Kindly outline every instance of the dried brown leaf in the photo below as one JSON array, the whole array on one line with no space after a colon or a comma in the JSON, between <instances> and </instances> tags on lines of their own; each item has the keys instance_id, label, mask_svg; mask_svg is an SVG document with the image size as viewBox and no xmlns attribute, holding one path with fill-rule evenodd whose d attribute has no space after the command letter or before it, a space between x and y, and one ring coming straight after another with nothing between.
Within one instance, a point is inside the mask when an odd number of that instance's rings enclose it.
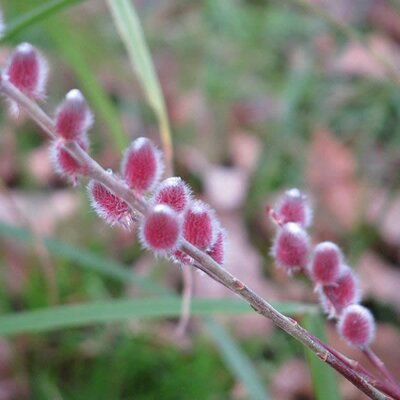
<instances>
[{"instance_id":1,"label":"dried brown leaf","mask_svg":"<svg viewBox=\"0 0 400 400\"><path fill-rule=\"evenodd\" d=\"M350 42L339 56L336 61L332 66L332 71L343 74L353 76L360 76L375 79L384 79L387 75L387 66L384 64L390 64L394 69L398 69L400 65L400 55L399 48L386 37L375 34L369 37L365 44L354 42Z\"/></svg>"},{"instance_id":2,"label":"dried brown leaf","mask_svg":"<svg viewBox=\"0 0 400 400\"><path fill-rule=\"evenodd\" d=\"M375 253L371 252L366 252L358 262L357 271L359 273L364 294L385 303L389 303L393 306L400 312L400 270L390 265Z\"/></svg>"},{"instance_id":3,"label":"dried brown leaf","mask_svg":"<svg viewBox=\"0 0 400 400\"><path fill-rule=\"evenodd\" d=\"M271 390L273 394L273 398L276 400L282 400L300 398L312 398L312 387L308 369L304 361L297 359L292 359L283 364L274 375L272 382Z\"/></svg>"},{"instance_id":4,"label":"dried brown leaf","mask_svg":"<svg viewBox=\"0 0 400 400\"><path fill-rule=\"evenodd\" d=\"M359 216L361 193L361 185L357 178L356 171L356 164L353 153L330 132L328 130L319 128L315 130L311 143L306 171L306 178L308 185L313 193L318 204L325 212L327 211L332 215L342 228L349 229L354 225Z\"/></svg>"}]
</instances>

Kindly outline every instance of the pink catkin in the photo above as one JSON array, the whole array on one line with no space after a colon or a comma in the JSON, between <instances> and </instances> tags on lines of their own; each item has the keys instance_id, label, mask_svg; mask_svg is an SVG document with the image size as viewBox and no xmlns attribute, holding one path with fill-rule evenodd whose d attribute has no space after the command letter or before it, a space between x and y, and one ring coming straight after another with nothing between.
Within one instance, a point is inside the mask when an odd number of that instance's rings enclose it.
<instances>
[{"instance_id":1,"label":"pink catkin","mask_svg":"<svg viewBox=\"0 0 400 400\"><path fill-rule=\"evenodd\" d=\"M342 272L337 280L331 285L323 287L321 294L321 302L324 309L329 315L331 317L338 317L347 306L360 302L360 293L358 281L355 275L349 267L343 266Z\"/></svg>"},{"instance_id":2,"label":"pink catkin","mask_svg":"<svg viewBox=\"0 0 400 400\"><path fill-rule=\"evenodd\" d=\"M218 233L217 238L214 244L211 249L207 252L218 264L222 265L224 264L225 254L226 237L225 232L221 229Z\"/></svg>"},{"instance_id":3,"label":"pink catkin","mask_svg":"<svg viewBox=\"0 0 400 400\"><path fill-rule=\"evenodd\" d=\"M55 121L55 129L57 134L67 140L76 140L86 133L93 123L93 117L91 112L88 107L85 99L79 90L73 89L67 93L64 100L58 108L56 112Z\"/></svg>"},{"instance_id":4,"label":"pink catkin","mask_svg":"<svg viewBox=\"0 0 400 400\"><path fill-rule=\"evenodd\" d=\"M183 228L183 232L185 239L195 246L202 250L206 250L213 246L216 240L219 229L219 225L212 209L202 201L197 200L192 202L185 214Z\"/></svg>"},{"instance_id":5,"label":"pink catkin","mask_svg":"<svg viewBox=\"0 0 400 400\"><path fill-rule=\"evenodd\" d=\"M291 222L297 223L303 227L307 227L311 224L312 216L312 211L306 196L297 189L292 189L287 191L286 191L278 203L275 210L275 214L277 219L279 223L284 224Z\"/></svg>"},{"instance_id":6,"label":"pink catkin","mask_svg":"<svg viewBox=\"0 0 400 400\"><path fill-rule=\"evenodd\" d=\"M99 182L93 180L89 182L88 189L89 197L93 208L99 217L103 219L111 225L119 224L128 229L132 221L132 213L127 203L119 198Z\"/></svg>"},{"instance_id":7,"label":"pink catkin","mask_svg":"<svg viewBox=\"0 0 400 400\"><path fill-rule=\"evenodd\" d=\"M43 99L48 71L47 62L33 46L28 43L21 43L15 50L11 56L5 71L5 76L11 83L28 96L34 99Z\"/></svg>"},{"instance_id":8,"label":"pink catkin","mask_svg":"<svg viewBox=\"0 0 400 400\"><path fill-rule=\"evenodd\" d=\"M158 182L163 172L163 166L161 154L154 144L147 138L140 137L132 142L132 143L125 152L124 155L121 166L122 175L129 187L140 193L144 193L152 190Z\"/></svg>"},{"instance_id":9,"label":"pink catkin","mask_svg":"<svg viewBox=\"0 0 400 400\"><path fill-rule=\"evenodd\" d=\"M375 334L375 321L370 311L361 305L350 305L344 309L337 324L337 329L341 337L346 340L349 345L356 347L364 347L369 345L373 341Z\"/></svg>"},{"instance_id":10,"label":"pink catkin","mask_svg":"<svg viewBox=\"0 0 400 400\"><path fill-rule=\"evenodd\" d=\"M272 255L275 259L278 265L286 269L287 272L291 273L301 271L307 264L309 253L309 238L306 232L296 223L287 223L278 230L272 249Z\"/></svg>"},{"instance_id":11,"label":"pink catkin","mask_svg":"<svg viewBox=\"0 0 400 400\"><path fill-rule=\"evenodd\" d=\"M180 216L170 207L166 205L161 204L155 206L142 220L140 226L140 238L143 246L158 255L167 255L176 251L180 243L182 230L182 225Z\"/></svg>"},{"instance_id":12,"label":"pink catkin","mask_svg":"<svg viewBox=\"0 0 400 400\"><path fill-rule=\"evenodd\" d=\"M63 147L64 143L63 140L55 140L50 147L50 158L54 167L56 172L61 175L69 179L75 184L79 176L87 174L87 170L85 166L80 165L78 161L65 149ZM89 146L87 137L83 135L77 142L83 150L87 151Z\"/></svg>"},{"instance_id":13,"label":"pink catkin","mask_svg":"<svg viewBox=\"0 0 400 400\"><path fill-rule=\"evenodd\" d=\"M315 246L310 264L310 276L317 285L326 285L333 284L339 277L343 260L342 253L337 245L331 242L323 242Z\"/></svg>"},{"instance_id":14,"label":"pink catkin","mask_svg":"<svg viewBox=\"0 0 400 400\"><path fill-rule=\"evenodd\" d=\"M191 193L189 188L185 182L179 177L172 177L163 181L157 188L153 198L156 204L164 204L168 205L173 208L176 212L180 213L185 211L189 204L191 200Z\"/></svg>"}]
</instances>

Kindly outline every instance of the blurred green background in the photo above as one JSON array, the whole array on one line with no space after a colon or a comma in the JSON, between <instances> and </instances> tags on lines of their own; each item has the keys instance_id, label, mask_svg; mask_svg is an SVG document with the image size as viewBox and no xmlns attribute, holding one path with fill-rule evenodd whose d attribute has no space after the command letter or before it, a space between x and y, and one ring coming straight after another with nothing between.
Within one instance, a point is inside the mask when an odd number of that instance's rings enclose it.
<instances>
[{"instance_id":1,"label":"blurred green background","mask_svg":"<svg viewBox=\"0 0 400 400\"><path fill-rule=\"evenodd\" d=\"M326 1L322 0L168 0L108 1L116 7L124 2L134 6L144 33L145 43L133 38L128 45L133 61L145 66L143 75L132 69L127 51L106 2L91 0L24 1L2 0L6 30L0 53L3 66L14 45L27 41L38 47L50 62L50 77L44 109L51 114L68 90L80 87L95 113L95 125L91 132L91 154L105 167L118 171L122 149L136 136L149 136L162 147L159 113L146 95L154 87L143 60L140 45L147 46L158 77L172 133L175 173L187 180L198 195L215 207L229 237L227 268L319 335L328 335L329 342L352 357L363 360L359 353L346 347L335 334L333 323L325 326L315 308L302 305L318 301L304 279L291 279L275 268L268 252L274 231L263 210L285 189L298 186L309 194L314 206L313 240L336 240L361 276L365 304L371 308L379 323L375 348L393 372L400 371L400 290L400 196L399 192L400 140L400 2L379 0ZM98 220L87 201L84 182L73 189L53 172L47 157L48 142L44 134L23 114L17 121L9 117L5 101L0 111L0 265L1 269L0 330L0 399L364 399L357 390L325 369L298 344L255 314L244 304L196 272L194 298L215 299L208 303L194 304L194 316L184 339L175 334L181 302L172 296L182 290L181 268L142 252L133 233L109 227ZM89 309L60 308L60 305L95 304ZM14 319L16 312L26 312L23 319Z\"/></svg>"}]
</instances>

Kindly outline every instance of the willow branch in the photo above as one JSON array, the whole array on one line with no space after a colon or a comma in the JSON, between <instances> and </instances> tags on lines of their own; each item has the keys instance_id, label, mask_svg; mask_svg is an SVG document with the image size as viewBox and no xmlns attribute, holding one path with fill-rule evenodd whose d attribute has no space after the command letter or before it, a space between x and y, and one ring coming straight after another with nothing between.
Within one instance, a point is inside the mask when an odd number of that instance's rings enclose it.
<instances>
[{"instance_id":1,"label":"willow branch","mask_svg":"<svg viewBox=\"0 0 400 400\"><path fill-rule=\"evenodd\" d=\"M388 369L384 363L378 356L370 347L363 348L363 352L370 362L386 379L394 385L398 386L398 383L396 379Z\"/></svg>"},{"instance_id":2,"label":"willow branch","mask_svg":"<svg viewBox=\"0 0 400 400\"><path fill-rule=\"evenodd\" d=\"M377 380L373 380L353 368L345 362L295 321L281 313L244 283L230 273L206 254L185 240L183 240L181 249L196 261L196 267L200 269L213 279L222 284L243 299L259 314L269 319L280 328L314 352L321 360L329 365L372 399L379 400L388 399L383 392L388 393L387 387L380 381L380 391L377 387ZM98 181L127 203L135 214L147 214L148 206L145 200L136 194L117 176L106 171L74 142L65 142L64 146L77 161L86 167L88 177ZM28 98L11 84L3 79L0 84L0 90L8 97L15 101L29 114L31 118L39 124L52 139L56 139L53 121L36 103ZM400 396L390 394L395 400L400 400Z\"/></svg>"}]
</instances>

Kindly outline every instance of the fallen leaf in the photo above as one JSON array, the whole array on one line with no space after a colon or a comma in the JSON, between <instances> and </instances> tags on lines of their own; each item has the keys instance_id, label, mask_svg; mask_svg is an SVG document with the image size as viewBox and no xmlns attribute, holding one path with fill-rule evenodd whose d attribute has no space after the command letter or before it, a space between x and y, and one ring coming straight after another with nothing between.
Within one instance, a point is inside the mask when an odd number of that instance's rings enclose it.
<instances>
[{"instance_id":1,"label":"fallen leaf","mask_svg":"<svg viewBox=\"0 0 400 400\"><path fill-rule=\"evenodd\" d=\"M272 379L271 390L274 400L281 400L301 398L312 398L312 388L310 376L307 366L303 360L295 359L291 359L283 364L275 373Z\"/></svg>"},{"instance_id":2,"label":"fallen leaf","mask_svg":"<svg viewBox=\"0 0 400 400\"><path fill-rule=\"evenodd\" d=\"M333 218L331 220L332 224L338 223L342 229L351 229L357 221L359 217L361 194L361 185L356 174L356 164L353 153L330 132L324 128L315 129L309 151L306 173L306 180L308 185L311 189L315 202L324 213L329 212ZM319 215L314 219L319 220Z\"/></svg>"},{"instance_id":3,"label":"fallen leaf","mask_svg":"<svg viewBox=\"0 0 400 400\"><path fill-rule=\"evenodd\" d=\"M400 42L400 14L398 13L398 9L394 8L388 1L371 1L371 8L369 14L370 23L396 40Z\"/></svg>"},{"instance_id":4,"label":"fallen leaf","mask_svg":"<svg viewBox=\"0 0 400 400\"><path fill-rule=\"evenodd\" d=\"M237 102L232 106L231 113L231 122L234 128L242 126L255 125L261 124L273 118L280 113L280 109L281 107L277 99L266 96L265 95L264 97L241 100Z\"/></svg>"},{"instance_id":5,"label":"fallen leaf","mask_svg":"<svg viewBox=\"0 0 400 400\"><path fill-rule=\"evenodd\" d=\"M207 197L217 210L222 211L228 211L236 209L242 206L247 194L248 180L248 176L241 169L233 167L228 167L216 166L209 169L207 174L205 174L204 179L205 193Z\"/></svg>"},{"instance_id":6,"label":"fallen leaf","mask_svg":"<svg viewBox=\"0 0 400 400\"><path fill-rule=\"evenodd\" d=\"M375 253L371 252L366 252L360 259L357 266L357 271L360 277L363 292L366 297L372 297L383 303L387 303L396 308L399 313L400 311L400 270L387 263Z\"/></svg>"},{"instance_id":7,"label":"fallen leaf","mask_svg":"<svg viewBox=\"0 0 400 400\"><path fill-rule=\"evenodd\" d=\"M0 221L16 225L24 224L25 219L29 219L29 226L34 226L37 234L46 236L53 232L60 221L68 220L78 209L81 203L79 194L72 190L61 190L51 194L45 193L33 193L18 191L9 191L8 194L0 194Z\"/></svg>"},{"instance_id":8,"label":"fallen leaf","mask_svg":"<svg viewBox=\"0 0 400 400\"><path fill-rule=\"evenodd\" d=\"M233 165L240 168L247 173L250 174L253 172L257 165L260 156L262 151L262 144L259 138L249 132L243 131L237 131L231 136L230 145L230 149L232 161Z\"/></svg>"},{"instance_id":9,"label":"fallen leaf","mask_svg":"<svg viewBox=\"0 0 400 400\"><path fill-rule=\"evenodd\" d=\"M374 34L369 36L365 44L353 41L349 43L338 57L331 70L333 72L353 76L360 76L380 80L386 78L388 73L386 64L390 64L393 69L398 69L400 65L400 53L398 47L387 38L381 35Z\"/></svg>"},{"instance_id":10,"label":"fallen leaf","mask_svg":"<svg viewBox=\"0 0 400 400\"><path fill-rule=\"evenodd\" d=\"M36 182L43 186L47 186L50 181L54 179L55 172L49 156L49 147L47 143L46 144L36 148L30 152L26 159L25 167L30 176L33 177Z\"/></svg>"}]
</instances>

